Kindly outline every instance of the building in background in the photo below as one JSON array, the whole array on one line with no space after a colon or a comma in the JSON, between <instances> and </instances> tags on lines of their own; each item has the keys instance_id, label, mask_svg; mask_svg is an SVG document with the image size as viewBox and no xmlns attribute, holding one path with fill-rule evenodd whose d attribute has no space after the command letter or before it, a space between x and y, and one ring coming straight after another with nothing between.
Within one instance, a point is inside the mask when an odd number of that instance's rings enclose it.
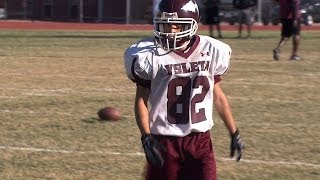
<instances>
[{"instance_id":1,"label":"building in background","mask_svg":"<svg viewBox=\"0 0 320 180\"><path fill-rule=\"evenodd\" d=\"M159 0L0 0L0 19L15 19L38 20L56 21L87 22L112 23L142 24L147 23L151 24L153 19L153 2L157 2ZM259 23L266 25L278 16L274 2L276 0L258 0L258 4L255 19ZM232 0L221 0L220 12L221 14L221 20L232 25L236 23L238 19L237 11L232 7ZM312 16L314 20L320 21L320 0L301 0L301 5L308 5L303 9L307 12L306 17ZM200 11L200 15L204 17L203 11L204 7L201 0L195 0L198 4Z\"/></svg>"},{"instance_id":2,"label":"building in background","mask_svg":"<svg viewBox=\"0 0 320 180\"><path fill-rule=\"evenodd\" d=\"M145 0L134 0L134 3L130 3L132 0L0 0L0 9L2 8L5 12L7 20L8 19L44 20L53 21L96 22L117 23L145 23L145 12L152 3L145 3ZM127 8L127 3L131 7Z\"/></svg>"},{"instance_id":3,"label":"building in background","mask_svg":"<svg viewBox=\"0 0 320 180\"><path fill-rule=\"evenodd\" d=\"M5 19L6 17L5 5L5 1L4 0L0 0L0 19Z\"/></svg>"}]
</instances>

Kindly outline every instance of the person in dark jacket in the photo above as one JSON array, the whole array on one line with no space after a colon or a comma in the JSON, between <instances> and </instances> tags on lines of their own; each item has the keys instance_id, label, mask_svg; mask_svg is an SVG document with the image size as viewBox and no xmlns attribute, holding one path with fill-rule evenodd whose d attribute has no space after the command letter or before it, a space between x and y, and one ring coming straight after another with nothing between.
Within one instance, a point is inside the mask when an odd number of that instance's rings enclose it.
<instances>
[{"instance_id":1,"label":"person in dark jacket","mask_svg":"<svg viewBox=\"0 0 320 180\"><path fill-rule=\"evenodd\" d=\"M209 26L209 33L211 37L214 37L213 28L214 24L216 27L216 28L218 35L219 38L222 38L220 22L219 11L220 0L202 0L202 3L205 5L206 9L206 22Z\"/></svg>"},{"instance_id":2,"label":"person in dark jacket","mask_svg":"<svg viewBox=\"0 0 320 180\"><path fill-rule=\"evenodd\" d=\"M238 37L242 37L242 33L243 25L246 24L247 26L247 36L248 38L251 37L252 26L254 21L254 16L256 9L255 7L257 3L257 0L233 0L233 6L237 9L239 9L239 20Z\"/></svg>"}]
</instances>

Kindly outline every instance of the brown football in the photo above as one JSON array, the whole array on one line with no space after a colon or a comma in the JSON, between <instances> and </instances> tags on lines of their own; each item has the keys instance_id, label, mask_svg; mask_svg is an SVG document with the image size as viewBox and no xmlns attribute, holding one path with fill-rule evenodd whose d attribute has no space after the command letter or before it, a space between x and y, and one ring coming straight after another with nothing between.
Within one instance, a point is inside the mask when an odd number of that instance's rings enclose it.
<instances>
[{"instance_id":1,"label":"brown football","mask_svg":"<svg viewBox=\"0 0 320 180\"><path fill-rule=\"evenodd\" d=\"M121 114L120 110L116 109L118 108L110 107L105 107L101 109L97 112L98 117L102 120L114 120L116 121L121 119Z\"/></svg>"}]
</instances>

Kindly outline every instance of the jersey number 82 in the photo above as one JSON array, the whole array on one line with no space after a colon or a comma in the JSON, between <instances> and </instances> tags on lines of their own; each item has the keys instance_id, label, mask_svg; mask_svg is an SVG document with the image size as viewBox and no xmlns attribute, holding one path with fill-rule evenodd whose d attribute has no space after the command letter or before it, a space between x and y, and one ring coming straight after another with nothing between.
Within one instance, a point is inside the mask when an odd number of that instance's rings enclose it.
<instances>
[{"instance_id":1,"label":"jersey number 82","mask_svg":"<svg viewBox=\"0 0 320 180\"><path fill-rule=\"evenodd\" d=\"M173 79L169 82L168 87L167 100L168 98L167 104L168 122L172 124L186 124L189 122L189 118L190 117L192 124L207 120L204 108L200 108L198 112L196 112L196 103L200 103L204 100L206 95L210 88L209 79L205 76L197 76L193 79L186 77L181 77ZM200 88L202 86L201 92L195 95L191 98L192 89ZM192 114L189 116L189 112Z\"/></svg>"}]
</instances>

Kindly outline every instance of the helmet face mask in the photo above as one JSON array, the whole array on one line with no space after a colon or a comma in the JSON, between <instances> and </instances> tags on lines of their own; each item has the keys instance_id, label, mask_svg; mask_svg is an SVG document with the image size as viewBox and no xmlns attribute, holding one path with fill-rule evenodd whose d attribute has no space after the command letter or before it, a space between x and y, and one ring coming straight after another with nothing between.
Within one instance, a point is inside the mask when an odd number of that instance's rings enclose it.
<instances>
[{"instance_id":1,"label":"helmet face mask","mask_svg":"<svg viewBox=\"0 0 320 180\"><path fill-rule=\"evenodd\" d=\"M192 0L162 0L159 4L157 15L154 19L154 34L156 38L156 43L161 47L166 50L175 50L180 49L187 46L189 41L195 34L198 28L197 22L199 19L199 13L197 4Z\"/></svg>"}]
</instances>

